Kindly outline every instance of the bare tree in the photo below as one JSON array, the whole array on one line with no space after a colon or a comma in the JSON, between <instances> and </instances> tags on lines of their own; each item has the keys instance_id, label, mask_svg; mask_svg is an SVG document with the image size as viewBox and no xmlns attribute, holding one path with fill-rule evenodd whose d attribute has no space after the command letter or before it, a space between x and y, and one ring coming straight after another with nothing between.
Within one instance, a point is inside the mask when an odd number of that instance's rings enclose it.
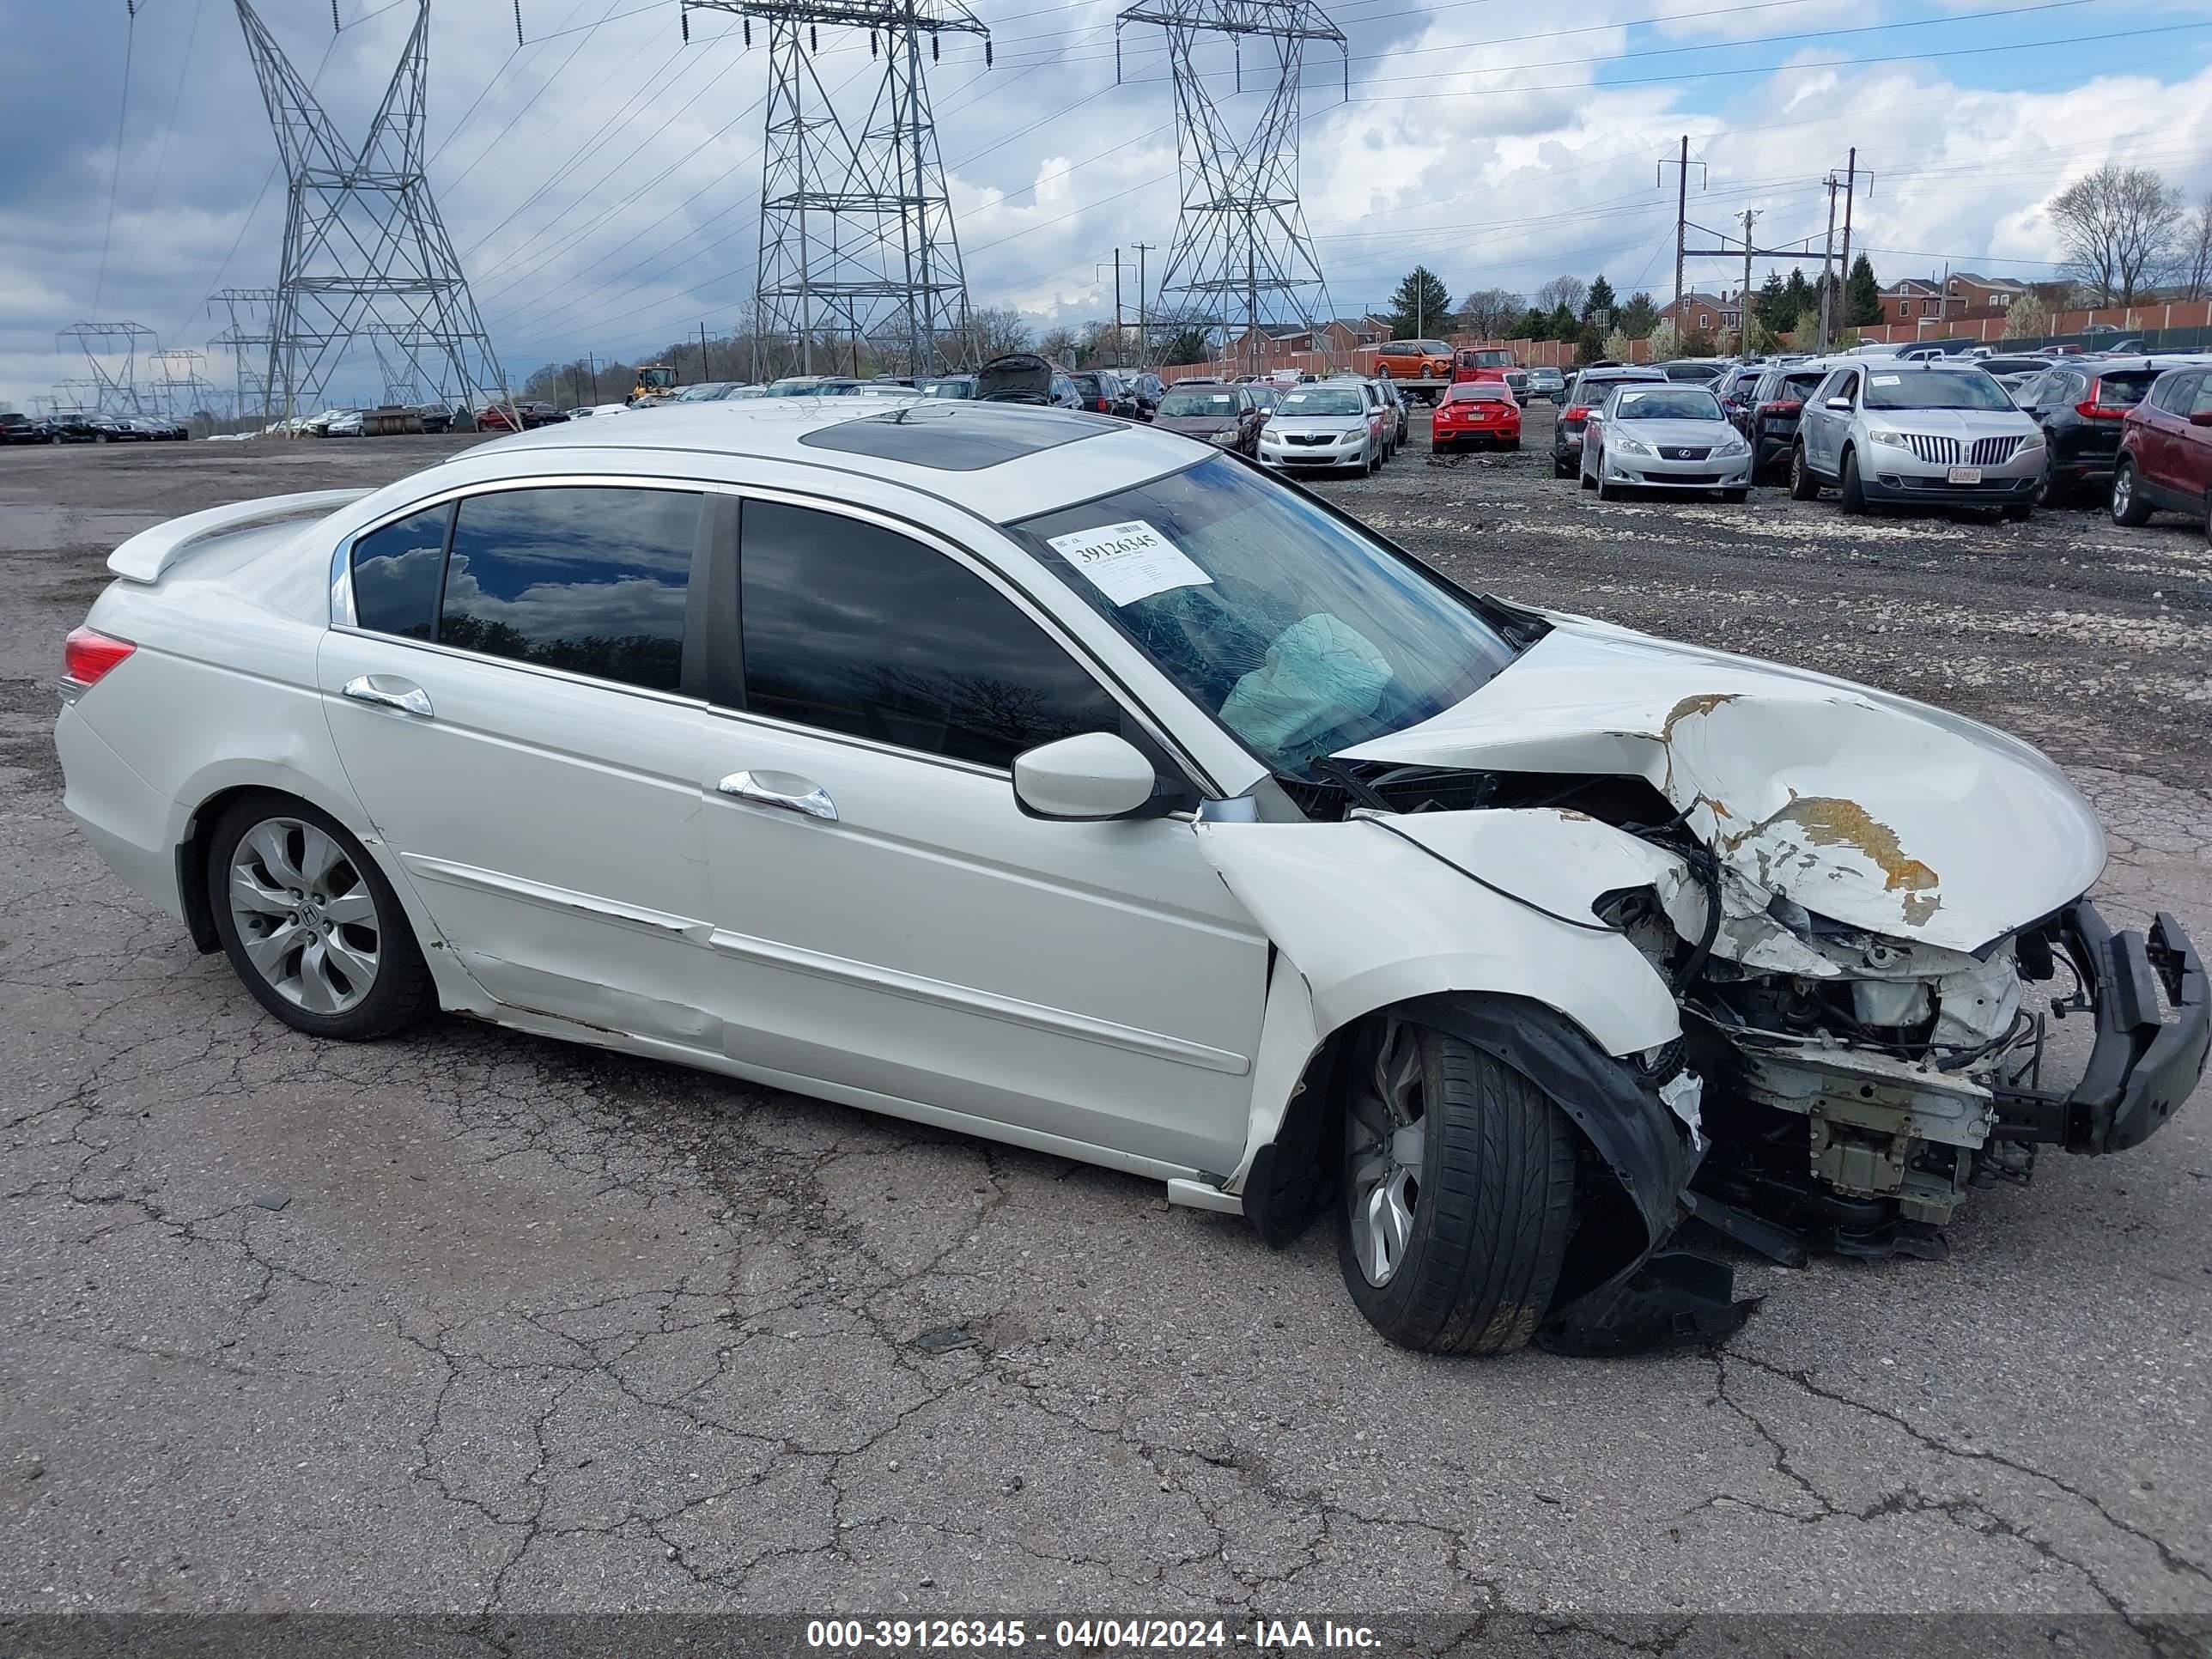
<instances>
[{"instance_id":1,"label":"bare tree","mask_svg":"<svg viewBox=\"0 0 2212 1659\"><path fill-rule=\"evenodd\" d=\"M2065 254L2064 265L2090 291L2097 305L2130 305L2156 281L2171 258L2179 235L2184 197L2150 168L2122 168L2109 162L2053 197L2046 210L2059 227Z\"/></svg>"},{"instance_id":2,"label":"bare tree","mask_svg":"<svg viewBox=\"0 0 2212 1659\"><path fill-rule=\"evenodd\" d=\"M2209 191L2183 222L2176 275L2184 299L2193 301L2212 298L2212 191Z\"/></svg>"},{"instance_id":3,"label":"bare tree","mask_svg":"<svg viewBox=\"0 0 2212 1659\"><path fill-rule=\"evenodd\" d=\"M1468 332L1484 337L1504 337L1521 319L1528 306L1523 295L1498 287L1478 290L1467 296L1461 309L1461 323Z\"/></svg>"},{"instance_id":4,"label":"bare tree","mask_svg":"<svg viewBox=\"0 0 2212 1659\"><path fill-rule=\"evenodd\" d=\"M977 362L988 362L999 356L1030 350L1033 348L1033 332L1018 311L1011 307L980 307L970 313L969 323Z\"/></svg>"},{"instance_id":5,"label":"bare tree","mask_svg":"<svg viewBox=\"0 0 2212 1659\"><path fill-rule=\"evenodd\" d=\"M1570 275L1562 275L1552 278L1535 291L1534 300L1538 308L1553 312L1563 307L1569 312L1579 314L1589 290L1588 284L1581 278Z\"/></svg>"},{"instance_id":6,"label":"bare tree","mask_svg":"<svg viewBox=\"0 0 2212 1659\"><path fill-rule=\"evenodd\" d=\"M1035 349L1054 365L1062 365L1072 361L1079 349L1080 343L1076 332L1065 326L1059 326L1046 333Z\"/></svg>"}]
</instances>

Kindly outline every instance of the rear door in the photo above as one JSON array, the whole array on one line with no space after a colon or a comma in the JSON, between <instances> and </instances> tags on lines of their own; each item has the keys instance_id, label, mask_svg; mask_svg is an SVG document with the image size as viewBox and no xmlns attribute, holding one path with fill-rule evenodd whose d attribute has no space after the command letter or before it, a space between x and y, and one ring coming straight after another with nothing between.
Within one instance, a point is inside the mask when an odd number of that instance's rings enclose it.
<instances>
[{"instance_id":1,"label":"rear door","mask_svg":"<svg viewBox=\"0 0 2212 1659\"><path fill-rule=\"evenodd\" d=\"M2186 415L2205 378L2199 370L2171 371L2157 381L2145 403L2145 415L2136 447L2136 465L2152 501L2161 502L2181 494L2182 450L2179 431L2186 426Z\"/></svg>"},{"instance_id":2,"label":"rear door","mask_svg":"<svg viewBox=\"0 0 2212 1659\"><path fill-rule=\"evenodd\" d=\"M2195 424L2197 417L2212 417L2212 376L2199 373L2186 411L2172 438L2178 457L2174 471L2175 489L2181 498L2176 504L2184 510L2203 511L2208 501L2212 501L2212 425Z\"/></svg>"},{"instance_id":3,"label":"rear door","mask_svg":"<svg viewBox=\"0 0 2212 1659\"><path fill-rule=\"evenodd\" d=\"M712 1047L712 1021L703 1010L706 881L696 785L703 653L691 635L692 579L717 517L701 491L603 482L473 492L360 536L349 553L351 616L325 635L318 672L332 737L357 795L462 964L495 997L516 1006L683 1043Z\"/></svg>"}]
</instances>

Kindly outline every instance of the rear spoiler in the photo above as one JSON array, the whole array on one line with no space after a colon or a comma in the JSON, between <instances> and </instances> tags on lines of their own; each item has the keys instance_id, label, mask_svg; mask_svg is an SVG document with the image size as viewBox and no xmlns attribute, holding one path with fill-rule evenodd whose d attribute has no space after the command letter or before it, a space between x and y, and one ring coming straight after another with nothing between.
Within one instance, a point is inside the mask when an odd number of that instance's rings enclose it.
<instances>
[{"instance_id":1,"label":"rear spoiler","mask_svg":"<svg viewBox=\"0 0 2212 1659\"><path fill-rule=\"evenodd\" d=\"M299 493L260 498L208 509L173 519L129 538L109 556L108 567L118 577L153 584L191 548L220 536L289 520L321 517L365 497L370 490L354 489Z\"/></svg>"}]
</instances>

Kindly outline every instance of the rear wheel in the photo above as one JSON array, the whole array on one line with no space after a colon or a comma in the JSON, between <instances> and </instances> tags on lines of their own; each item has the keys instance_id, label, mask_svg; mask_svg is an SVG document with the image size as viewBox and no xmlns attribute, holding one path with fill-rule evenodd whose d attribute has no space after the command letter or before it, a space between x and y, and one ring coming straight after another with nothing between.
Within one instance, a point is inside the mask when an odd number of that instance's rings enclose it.
<instances>
[{"instance_id":1,"label":"rear wheel","mask_svg":"<svg viewBox=\"0 0 2212 1659\"><path fill-rule=\"evenodd\" d=\"M2135 466L2131 461L2124 458L2116 467L2110 505L2111 518L2116 525L2137 528L2148 521L2152 509L2142 495Z\"/></svg>"},{"instance_id":2,"label":"rear wheel","mask_svg":"<svg viewBox=\"0 0 2212 1659\"><path fill-rule=\"evenodd\" d=\"M1789 474L1789 492L1791 499L1801 501L1809 501L1817 499L1820 489L1819 480L1808 467L1803 445L1793 445L1790 455Z\"/></svg>"},{"instance_id":3,"label":"rear wheel","mask_svg":"<svg viewBox=\"0 0 2212 1659\"><path fill-rule=\"evenodd\" d=\"M1457 1037L1387 1017L1376 1035L1345 1115L1343 1275L1355 1304L1380 1334L1400 1346L1435 1352L1496 1354L1526 1346L1553 1292L1572 1224L1576 1159L1574 1133L1564 1114L1526 1077Z\"/></svg>"},{"instance_id":4,"label":"rear wheel","mask_svg":"<svg viewBox=\"0 0 2212 1659\"><path fill-rule=\"evenodd\" d=\"M303 802L270 792L243 796L222 813L210 839L204 880L219 938L235 970L258 1002L286 1024L314 1036L363 1041L392 1034L420 1018L435 1006L434 987L404 913L389 884L355 838L333 818Z\"/></svg>"},{"instance_id":5,"label":"rear wheel","mask_svg":"<svg viewBox=\"0 0 2212 1659\"><path fill-rule=\"evenodd\" d=\"M1553 461L1554 477L1558 479L1564 479L1576 476L1577 471L1573 465L1555 456Z\"/></svg>"},{"instance_id":6,"label":"rear wheel","mask_svg":"<svg viewBox=\"0 0 2212 1659\"><path fill-rule=\"evenodd\" d=\"M1847 514L1864 514L1868 510L1868 503L1862 485L1855 452L1846 449L1843 457L1839 490L1841 510Z\"/></svg>"}]
</instances>

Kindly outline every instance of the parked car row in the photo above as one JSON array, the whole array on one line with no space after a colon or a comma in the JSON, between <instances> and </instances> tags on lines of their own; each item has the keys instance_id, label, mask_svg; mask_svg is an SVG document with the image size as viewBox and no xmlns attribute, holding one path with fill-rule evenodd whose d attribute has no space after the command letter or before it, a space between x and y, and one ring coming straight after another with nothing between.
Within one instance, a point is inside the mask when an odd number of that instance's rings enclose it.
<instances>
[{"instance_id":1,"label":"parked car row","mask_svg":"<svg viewBox=\"0 0 2212 1659\"><path fill-rule=\"evenodd\" d=\"M108 416L76 410L42 417L15 412L0 413L0 445L37 445L88 442L180 441L190 438L189 429L182 422L147 416Z\"/></svg>"}]
</instances>

